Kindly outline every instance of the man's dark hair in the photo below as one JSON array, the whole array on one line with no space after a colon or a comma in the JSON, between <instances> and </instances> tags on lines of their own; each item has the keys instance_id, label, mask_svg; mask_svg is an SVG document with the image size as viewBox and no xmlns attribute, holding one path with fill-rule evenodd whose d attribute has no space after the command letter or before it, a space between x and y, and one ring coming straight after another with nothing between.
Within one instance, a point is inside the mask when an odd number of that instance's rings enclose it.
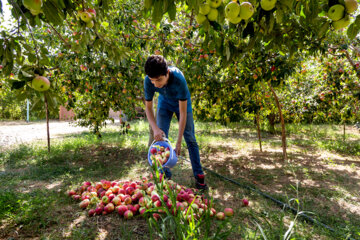
<instances>
[{"instance_id":1,"label":"man's dark hair","mask_svg":"<svg viewBox=\"0 0 360 240\"><path fill-rule=\"evenodd\" d=\"M152 55L150 56L149 56L145 64L145 72L148 77L152 78L156 78L160 76L166 75L168 71L168 65L164 57L160 55Z\"/></svg>"}]
</instances>

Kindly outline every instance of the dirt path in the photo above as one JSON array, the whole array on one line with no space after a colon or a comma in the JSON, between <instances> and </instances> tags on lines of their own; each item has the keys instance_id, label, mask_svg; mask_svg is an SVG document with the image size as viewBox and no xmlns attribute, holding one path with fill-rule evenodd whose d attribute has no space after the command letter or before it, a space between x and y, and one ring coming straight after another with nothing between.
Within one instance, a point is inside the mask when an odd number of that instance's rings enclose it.
<instances>
[{"instance_id":1,"label":"dirt path","mask_svg":"<svg viewBox=\"0 0 360 240\"><path fill-rule=\"evenodd\" d=\"M46 127L46 121L40 121L32 122L28 123L24 121L9 121L1 122L0 120L0 148L6 148L11 146L15 144L27 143L36 140L46 140L47 136ZM88 131L88 128L75 126L72 122L53 120L51 120L49 124L51 138L57 138L61 137L66 134L78 133Z\"/></svg>"}]
</instances>

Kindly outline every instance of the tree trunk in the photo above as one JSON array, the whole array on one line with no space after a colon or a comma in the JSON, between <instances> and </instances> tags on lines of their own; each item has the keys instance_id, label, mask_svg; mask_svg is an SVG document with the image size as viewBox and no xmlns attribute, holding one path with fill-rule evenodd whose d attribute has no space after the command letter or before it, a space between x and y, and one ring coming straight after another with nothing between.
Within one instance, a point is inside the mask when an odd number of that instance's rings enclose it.
<instances>
[{"instance_id":1,"label":"tree trunk","mask_svg":"<svg viewBox=\"0 0 360 240\"><path fill-rule=\"evenodd\" d=\"M346 135L345 130L346 124L345 126L345 122L344 120L343 129L343 141L345 141Z\"/></svg>"},{"instance_id":2,"label":"tree trunk","mask_svg":"<svg viewBox=\"0 0 360 240\"><path fill-rule=\"evenodd\" d=\"M46 117L47 133L47 138L48 148L48 152L49 154L51 149L50 146L50 140L49 125L49 116L48 103L47 98L45 93L44 95L45 107L46 113Z\"/></svg>"},{"instance_id":3,"label":"tree trunk","mask_svg":"<svg viewBox=\"0 0 360 240\"><path fill-rule=\"evenodd\" d=\"M287 160L286 143L286 135L284 119L282 113L281 107L277 96L273 88L272 87L270 82L269 85L269 86L274 96L276 103L277 106L279 111L281 124L282 130L282 139L283 157L283 161L285 161Z\"/></svg>"},{"instance_id":4,"label":"tree trunk","mask_svg":"<svg viewBox=\"0 0 360 240\"><path fill-rule=\"evenodd\" d=\"M360 71L357 71L357 68L355 63L351 57L348 51L346 49L345 54L345 55L347 59L351 65L353 69L356 74L356 75L358 78L359 80L360 78Z\"/></svg>"},{"instance_id":5,"label":"tree trunk","mask_svg":"<svg viewBox=\"0 0 360 240\"><path fill-rule=\"evenodd\" d=\"M259 112L258 110L256 117L257 130L259 142L260 150L261 153L262 151L262 142L261 138L260 125L260 121Z\"/></svg>"},{"instance_id":6,"label":"tree trunk","mask_svg":"<svg viewBox=\"0 0 360 240\"><path fill-rule=\"evenodd\" d=\"M270 113L267 117L269 121L270 127L271 128L269 130L271 134L275 134L275 123L276 115L272 113Z\"/></svg>"}]
</instances>

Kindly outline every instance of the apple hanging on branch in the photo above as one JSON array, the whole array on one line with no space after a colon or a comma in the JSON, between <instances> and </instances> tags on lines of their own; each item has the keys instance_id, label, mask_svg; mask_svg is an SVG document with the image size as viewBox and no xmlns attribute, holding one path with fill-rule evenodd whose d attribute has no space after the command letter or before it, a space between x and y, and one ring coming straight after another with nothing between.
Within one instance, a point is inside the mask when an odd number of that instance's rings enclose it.
<instances>
[{"instance_id":1,"label":"apple hanging on branch","mask_svg":"<svg viewBox=\"0 0 360 240\"><path fill-rule=\"evenodd\" d=\"M46 91L50 88L50 82L47 77L37 75L32 81L31 83L31 87L37 91L41 92Z\"/></svg>"},{"instance_id":2,"label":"apple hanging on branch","mask_svg":"<svg viewBox=\"0 0 360 240\"><path fill-rule=\"evenodd\" d=\"M42 1L43 0L24 0L22 1L24 6L31 12L31 14L35 16L41 13Z\"/></svg>"}]
</instances>

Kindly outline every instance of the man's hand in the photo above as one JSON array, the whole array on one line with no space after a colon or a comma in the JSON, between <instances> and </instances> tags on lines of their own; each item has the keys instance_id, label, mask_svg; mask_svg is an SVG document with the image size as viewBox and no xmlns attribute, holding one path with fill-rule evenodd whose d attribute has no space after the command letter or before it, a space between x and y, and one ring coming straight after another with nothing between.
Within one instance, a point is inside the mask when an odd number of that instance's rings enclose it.
<instances>
[{"instance_id":1,"label":"man's hand","mask_svg":"<svg viewBox=\"0 0 360 240\"><path fill-rule=\"evenodd\" d=\"M181 142L177 142L176 145L175 149L174 150L177 156L180 156L181 152Z\"/></svg>"},{"instance_id":2,"label":"man's hand","mask_svg":"<svg viewBox=\"0 0 360 240\"><path fill-rule=\"evenodd\" d=\"M166 135L165 134L160 128L158 128L154 130L154 138L156 141L160 141L164 139L162 138Z\"/></svg>"}]
</instances>

